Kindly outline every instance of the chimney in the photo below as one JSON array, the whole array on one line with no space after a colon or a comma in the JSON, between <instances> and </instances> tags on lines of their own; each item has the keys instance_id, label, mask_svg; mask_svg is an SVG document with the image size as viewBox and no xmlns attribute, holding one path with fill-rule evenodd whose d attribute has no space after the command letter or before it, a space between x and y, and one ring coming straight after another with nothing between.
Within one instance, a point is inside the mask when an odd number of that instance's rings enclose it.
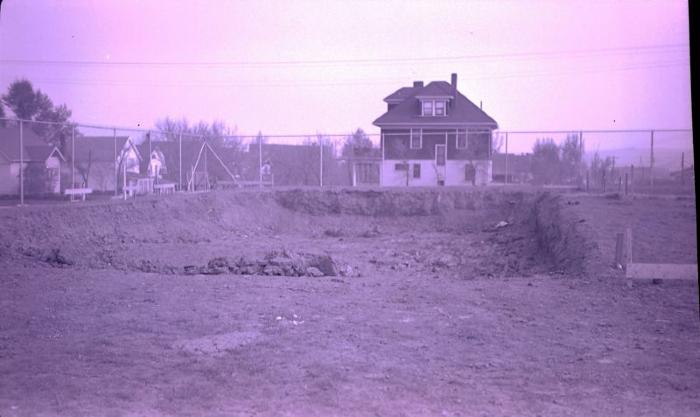
<instances>
[{"instance_id":1,"label":"chimney","mask_svg":"<svg viewBox=\"0 0 700 417\"><path fill-rule=\"evenodd\" d=\"M452 87L456 92L457 88L457 75L456 73L452 73L451 76L451 85Z\"/></svg>"},{"instance_id":2,"label":"chimney","mask_svg":"<svg viewBox=\"0 0 700 417\"><path fill-rule=\"evenodd\" d=\"M423 85L423 81L414 81L413 86L415 88L421 88L425 85Z\"/></svg>"}]
</instances>

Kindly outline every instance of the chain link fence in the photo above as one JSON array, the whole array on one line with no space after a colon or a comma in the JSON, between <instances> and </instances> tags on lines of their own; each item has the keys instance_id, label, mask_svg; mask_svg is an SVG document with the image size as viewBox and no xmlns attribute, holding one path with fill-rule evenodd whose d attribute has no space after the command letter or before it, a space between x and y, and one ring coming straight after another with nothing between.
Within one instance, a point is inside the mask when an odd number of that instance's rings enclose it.
<instances>
[{"instance_id":1,"label":"chain link fence","mask_svg":"<svg viewBox=\"0 0 700 417\"><path fill-rule=\"evenodd\" d=\"M0 118L0 202L5 205L89 199L133 198L142 195L208 191L213 189L283 187L290 186L333 187L395 185L440 185L441 162L447 165L444 175L464 177L464 172L451 172L450 162L461 155L475 163L478 184L526 184L547 187L567 187L583 191L655 194L693 194L694 190L692 130L562 131L515 131L473 132L436 135L425 134L416 139L412 134L394 133L403 139L390 141L404 146L420 158L435 150L424 163L402 163L392 156L396 149L383 149L387 136L357 132L346 135L264 135L206 136L189 133L86 125L77 123L61 124ZM488 144L487 148L476 150L471 140ZM492 134L491 141L482 139L483 134ZM414 150L413 141L422 151Z\"/></svg>"},{"instance_id":2,"label":"chain link fence","mask_svg":"<svg viewBox=\"0 0 700 417\"><path fill-rule=\"evenodd\" d=\"M547 187L569 187L590 192L608 192L652 194L694 194L693 137L691 130L663 130L643 130L546 132L499 131L494 134L493 143L494 151L492 158L494 183L511 184L518 183L539 185Z\"/></svg>"}]
</instances>

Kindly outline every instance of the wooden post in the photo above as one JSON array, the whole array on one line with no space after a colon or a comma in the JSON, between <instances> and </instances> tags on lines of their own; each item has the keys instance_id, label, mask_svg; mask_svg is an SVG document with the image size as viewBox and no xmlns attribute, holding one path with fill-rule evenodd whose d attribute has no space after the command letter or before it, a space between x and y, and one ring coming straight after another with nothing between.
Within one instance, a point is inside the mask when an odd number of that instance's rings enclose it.
<instances>
[{"instance_id":1,"label":"wooden post","mask_svg":"<svg viewBox=\"0 0 700 417\"><path fill-rule=\"evenodd\" d=\"M625 254L624 258L625 266L631 264L632 262L632 235L631 228L627 228L625 234L626 234L625 238L626 242L625 247Z\"/></svg>"},{"instance_id":2,"label":"wooden post","mask_svg":"<svg viewBox=\"0 0 700 417\"><path fill-rule=\"evenodd\" d=\"M588 194L589 190L589 171L587 168L586 172L586 176L585 178L586 182L585 187L586 185L586 191Z\"/></svg>"},{"instance_id":3,"label":"wooden post","mask_svg":"<svg viewBox=\"0 0 700 417\"><path fill-rule=\"evenodd\" d=\"M682 152L681 159L681 184L684 185L685 185L685 171L684 156L684 152Z\"/></svg>"},{"instance_id":4,"label":"wooden post","mask_svg":"<svg viewBox=\"0 0 700 417\"><path fill-rule=\"evenodd\" d=\"M322 150L323 145L322 138L320 137L318 138L319 144L320 165L319 172L319 181L320 187L323 187L323 148Z\"/></svg>"},{"instance_id":5,"label":"wooden post","mask_svg":"<svg viewBox=\"0 0 700 417\"><path fill-rule=\"evenodd\" d=\"M625 173L624 191L624 195L628 195L628 173Z\"/></svg>"},{"instance_id":6,"label":"wooden post","mask_svg":"<svg viewBox=\"0 0 700 417\"><path fill-rule=\"evenodd\" d=\"M615 252L614 267L617 269L622 269L624 264L624 237L623 233L616 233L616 243Z\"/></svg>"},{"instance_id":7,"label":"wooden post","mask_svg":"<svg viewBox=\"0 0 700 417\"><path fill-rule=\"evenodd\" d=\"M631 167L630 180L630 193L633 193L634 187L634 166L632 163Z\"/></svg>"},{"instance_id":8,"label":"wooden post","mask_svg":"<svg viewBox=\"0 0 700 417\"><path fill-rule=\"evenodd\" d=\"M618 193L621 193L622 191L622 178L620 175L618 178Z\"/></svg>"}]
</instances>

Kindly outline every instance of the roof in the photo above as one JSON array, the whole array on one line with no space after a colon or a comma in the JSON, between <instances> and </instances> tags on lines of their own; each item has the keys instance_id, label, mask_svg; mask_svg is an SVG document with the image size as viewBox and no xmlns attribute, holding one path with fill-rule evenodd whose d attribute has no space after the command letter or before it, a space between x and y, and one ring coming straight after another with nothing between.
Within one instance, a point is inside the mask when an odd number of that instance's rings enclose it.
<instances>
[{"instance_id":1,"label":"roof","mask_svg":"<svg viewBox=\"0 0 700 417\"><path fill-rule=\"evenodd\" d=\"M403 87L388 96L383 99L387 102L392 101L402 101L408 97L412 95L416 87Z\"/></svg>"},{"instance_id":2,"label":"roof","mask_svg":"<svg viewBox=\"0 0 700 417\"><path fill-rule=\"evenodd\" d=\"M58 149L53 146L49 145L30 128L24 128L22 132L22 142L23 146L22 159L27 162L42 162L49 158ZM0 156L12 162L16 162L20 161L19 127L9 127L0 127ZM63 158L59 151L59 157Z\"/></svg>"},{"instance_id":3,"label":"roof","mask_svg":"<svg viewBox=\"0 0 700 417\"><path fill-rule=\"evenodd\" d=\"M115 139L116 141L116 147L118 155L127 145L127 142L131 143L129 136L76 136L74 145L75 151L75 161L85 161L89 160L93 163L114 163L115 159ZM66 154L71 158L73 146L72 141L68 141L67 145Z\"/></svg>"},{"instance_id":4,"label":"roof","mask_svg":"<svg viewBox=\"0 0 700 417\"><path fill-rule=\"evenodd\" d=\"M402 126L451 127L478 125L493 128L498 128L497 122L457 90L456 92L450 83L443 81L434 81L423 87L405 87L388 96L385 100L405 96L404 100L375 120L373 124L380 127ZM418 97L448 97L453 97L447 116L441 117L424 117L420 115L420 105Z\"/></svg>"}]
</instances>

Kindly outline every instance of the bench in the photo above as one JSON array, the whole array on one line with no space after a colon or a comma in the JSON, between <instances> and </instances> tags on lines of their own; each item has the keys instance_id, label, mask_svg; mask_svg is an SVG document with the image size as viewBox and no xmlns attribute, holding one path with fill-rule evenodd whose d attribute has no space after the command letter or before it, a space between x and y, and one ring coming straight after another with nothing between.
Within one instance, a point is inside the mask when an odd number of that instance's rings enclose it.
<instances>
[{"instance_id":1,"label":"bench","mask_svg":"<svg viewBox=\"0 0 700 417\"><path fill-rule=\"evenodd\" d=\"M157 184L153 185L153 189L159 194L167 194L174 193L175 191L176 184L174 183L160 183L162 184Z\"/></svg>"},{"instance_id":2,"label":"bench","mask_svg":"<svg viewBox=\"0 0 700 417\"><path fill-rule=\"evenodd\" d=\"M66 195L70 196L70 200L71 202L75 201L76 196L78 196L82 197L82 201L86 200L86 194L90 194L94 191L90 188L69 188L64 190L64 195Z\"/></svg>"}]
</instances>

